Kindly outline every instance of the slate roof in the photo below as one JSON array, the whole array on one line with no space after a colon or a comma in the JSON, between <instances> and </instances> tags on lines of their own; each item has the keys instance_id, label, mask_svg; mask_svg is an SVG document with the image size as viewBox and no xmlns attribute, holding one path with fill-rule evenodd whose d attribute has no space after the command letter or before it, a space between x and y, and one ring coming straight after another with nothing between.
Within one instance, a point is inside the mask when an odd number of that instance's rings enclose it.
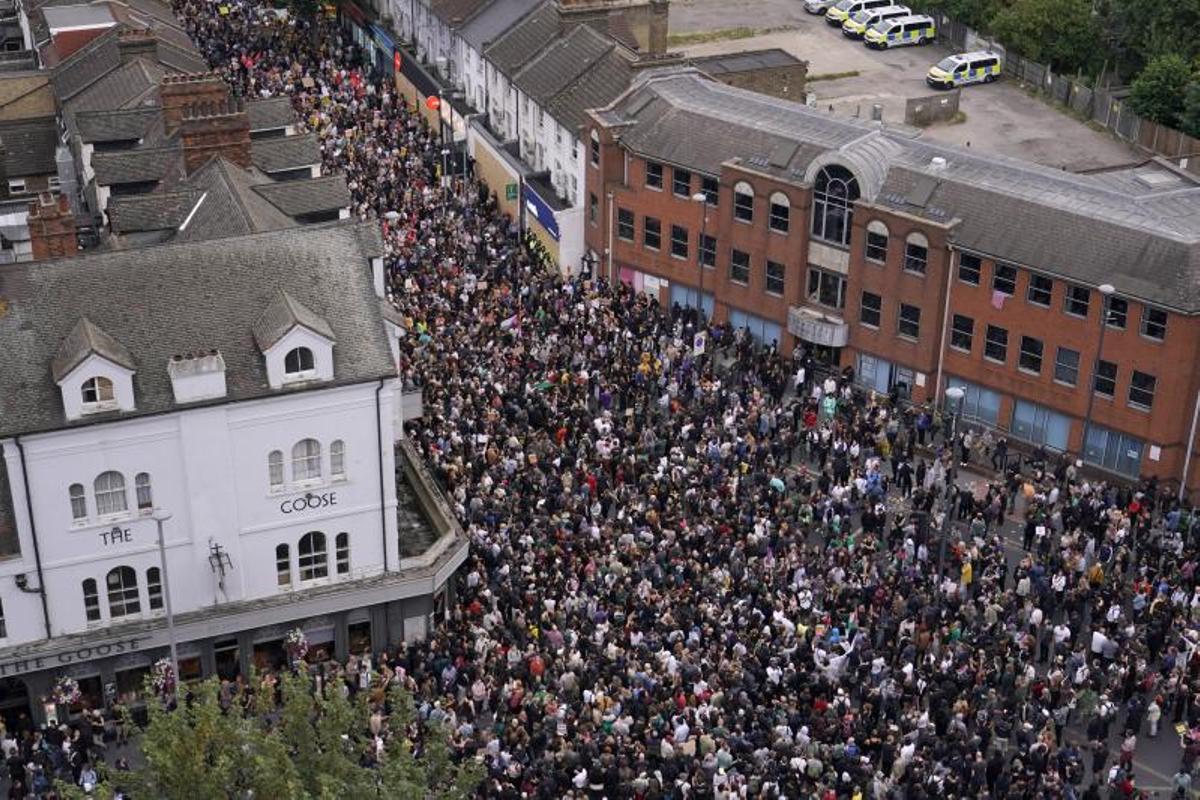
<instances>
[{"instance_id":1,"label":"slate roof","mask_svg":"<svg viewBox=\"0 0 1200 800\"><path fill-rule=\"evenodd\" d=\"M718 175L723 162L738 158L744 166L807 186L823 164L838 163L850 169L860 182L861 202L899 209L949 226L954 245L1051 274L1093 285L1110 281L1121 294L1186 312L1200 311L1200 184L1187 178L1134 190L1135 176L1074 174L1018 160L915 139L868 122L834 117L812 108L708 80L694 68L675 68L638 75L632 89L597 114L608 124L618 125L621 144L639 155Z\"/></svg>"},{"instance_id":2,"label":"slate roof","mask_svg":"<svg viewBox=\"0 0 1200 800\"><path fill-rule=\"evenodd\" d=\"M104 186L160 181L167 177L173 168L177 168L180 160L180 151L178 146L151 148L140 148L126 151L104 152L93 153L91 162L97 184Z\"/></svg>"},{"instance_id":3,"label":"slate roof","mask_svg":"<svg viewBox=\"0 0 1200 800\"><path fill-rule=\"evenodd\" d=\"M255 185L270 182L265 176L256 175L222 158L218 157L212 159L186 179L186 186L203 196L186 227L175 235L173 241L198 241L294 227L295 222L252 190Z\"/></svg>"},{"instance_id":4,"label":"slate roof","mask_svg":"<svg viewBox=\"0 0 1200 800\"><path fill-rule=\"evenodd\" d=\"M272 300L255 323L252 330L254 338L260 350L266 352L290 331L297 326L303 327L331 341L337 341L334 333L327 320L315 313L284 290L278 290Z\"/></svg>"},{"instance_id":5,"label":"slate roof","mask_svg":"<svg viewBox=\"0 0 1200 800\"><path fill-rule=\"evenodd\" d=\"M565 88L615 47L611 41L584 24L574 27L565 37L554 40L513 76L513 83L523 92L540 105Z\"/></svg>"},{"instance_id":6,"label":"slate roof","mask_svg":"<svg viewBox=\"0 0 1200 800\"><path fill-rule=\"evenodd\" d=\"M285 181L255 185L252 190L260 195L283 213L293 217L330 211L350 207L351 198L344 176L339 174L308 180Z\"/></svg>"},{"instance_id":7,"label":"slate roof","mask_svg":"<svg viewBox=\"0 0 1200 800\"><path fill-rule=\"evenodd\" d=\"M559 15L552 3L544 3L509 29L484 51L484 55L499 70L506 75L512 75L525 64L533 58L552 40L559 38Z\"/></svg>"},{"instance_id":8,"label":"slate roof","mask_svg":"<svg viewBox=\"0 0 1200 800\"><path fill-rule=\"evenodd\" d=\"M694 65L706 73L713 76L798 65L805 62L780 48L770 48L757 50L687 59Z\"/></svg>"},{"instance_id":9,"label":"slate roof","mask_svg":"<svg viewBox=\"0 0 1200 800\"><path fill-rule=\"evenodd\" d=\"M148 129L161 115L160 107L117 110L96 110L79 112L74 115L74 126L84 143L101 143L140 140Z\"/></svg>"},{"instance_id":10,"label":"slate roof","mask_svg":"<svg viewBox=\"0 0 1200 800\"><path fill-rule=\"evenodd\" d=\"M110 196L106 210L111 232L118 234L157 231L177 228L186 218L201 194L191 190L172 192L158 192L146 194Z\"/></svg>"},{"instance_id":11,"label":"slate roof","mask_svg":"<svg viewBox=\"0 0 1200 800\"><path fill-rule=\"evenodd\" d=\"M0 144L3 148L5 166L7 177L18 177L56 174L57 168L55 155L58 144L58 127L55 118L49 118L7 122L0 122Z\"/></svg>"},{"instance_id":12,"label":"slate roof","mask_svg":"<svg viewBox=\"0 0 1200 800\"><path fill-rule=\"evenodd\" d=\"M622 54L618 48L613 48L592 65L570 85L551 99L546 107L548 113L570 131L577 132L586 121L586 113L588 109L606 106L628 88L634 73L631 59Z\"/></svg>"},{"instance_id":13,"label":"slate roof","mask_svg":"<svg viewBox=\"0 0 1200 800\"><path fill-rule=\"evenodd\" d=\"M290 98L286 97L275 97L271 98L248 101L245 106L250 123L251 132L284 128L289 125L294 125L298 120Z\"/></svg>"},{"instance_id":14,"label":"slate roof","mask_svg":"<svg viewBox=\"0 0 1200 800\"><path fill-rule=\"evenodd\" d=\"M439 19L455 28L459 27L469 20L491 1L489 0L432 0L431 9L434 15Z\"/></svg>"},{"instance_id":15,"label":"slate roof","mask_svg":"<svg viewBox=\"0 0 1200 800\"><path fill-rule=\"evenodd\" d=\"M57 382L61 380L93 354L133 371L137 369L136 361L128 349L86 317L82 317L63 340L50 365L51 377Z\"/></svg>"},{"instance_id":16,"label":"slate roof","mask_svg":"<svg viewBox=\"0 0 1200 800\"><path fill-rule=\"evenodd\" d=\"M251 145L251 158L254 165L265 172L270 173L296 169L321 163L320 147L316 134L310 133L304 135L252 140Z\"/></svg>"},{"instance_id":17,"label":"slate roof","mask_svg":"<svg viewBox=\"0 0 1200 800\"><path fill-rule=\"evenodd\" d=\"M151 258L143 251L86 252L71 258L0 266L0 293L8 302L8 312L0 318L0 338L9 357L0 373L0 436L81 426L173 410L176 406L166 365L174 354L202 349L219 349L226 363L227 397L210 402L216 404L371 381L396 375L367 261L384 254L380 231L376 224L334 223L195 243L170 243L155 247ZM62 343L85 316L127 349L137 367L134 383L136 410L91 416L68 423L50 367ZM294 299L326 322L338 345L334 350L334 381L272 391L268 384L263 357L254 337L255 327L283 285Z\"/></svg>"},{"instance_id":18,"label":"slate roof","mask_svg":"<svg viewBox=\"0 0 1200 800\"><path fill-rule=\"evenodd\" d=\"M493 0L472 17L459 31L460 36L477 52L482 52L493 42L497 40L508 30L518 23L544 0Z\"/></svg>"}]
</instances>

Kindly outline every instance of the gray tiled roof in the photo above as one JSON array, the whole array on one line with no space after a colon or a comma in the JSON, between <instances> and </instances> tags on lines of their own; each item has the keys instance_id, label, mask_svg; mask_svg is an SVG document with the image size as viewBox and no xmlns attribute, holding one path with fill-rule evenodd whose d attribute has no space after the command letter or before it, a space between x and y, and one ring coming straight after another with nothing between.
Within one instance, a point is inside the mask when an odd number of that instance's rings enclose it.
<instances>
[{"instance_id":1,"label":"gray tiled roof","mask_svg":"<svg viewBox=\"0 0 1200 800\"><path fill-rule=\"evenodd\" d=\"M94 153L92 157L92 165L97 183L102 186L159 181L166 177L179 160L180 151L177 145L173 147L145 148L123 151Z\"/></svg>"},{"instance_id":2,"label":"gray tiled roof","mask_svg":"<svg viewBox=\"0 0 1200 800\"><path fill-rule=\"evenodd\" d=\"M74 126L84 143L100 143L139 140L161 113L159 107L120 110L112 110L85 111L74 114Z\"/></svg>"},{"instance_id":3,"label":"gray tiled roof","mask_svg":"<svg viewBox=\"0 0 1200 800\"><path fill-rule=\"evenodd\" d=\"M475 50L481 52L522 19L543 0L494 0L475 15L459 32L461 37Z\"/></svg>"},{"instance_id":4,"label":"gray tiled roof","mask_svg":"<svg viewBox=\"0 0 1200 800\"><path fill-rule=\"evenodd\" d=\"M133 371L137 369L136 361L128 349L86 317L82 317L62 341L50 365L50 374L56 382L61 380L93 354Z\"/></svg>"},{"instance_id":5,"label":"gray tiled roof","mask_svg":"<svg viewBox=\"0 0 1200 800\"><path fill-rule=\"evenodd\" d=\"M286 97L274 97L265 99L251 100L246 103L246 109L252 133L256 131L277 129L296 124L297 117L290 98Z\"/></svg>"},{"instance_id":6,"label":"gray tiled roof","mask_svg":"<svg viewBox=\"0 0 1200 800\"><path fill-rule=\"evenodd\" d=\"M518 72L513 78L514 85L540 105L565 88L616 46L611 41L585 25L578 25L568 35L552 42Z\"/></svg>"},{"instance_id":7,"label":"gray tiled roof","mask_svg":"<svg viewBox=\"0 0 1200 800\"><path fill-rule=\"evenodd\" d=\"M316 314L286 291L281 289L275 295L253 326L252 332L259 349L264 352L274 345L290 331L297 326L303 327L331 341L337 341L334 333L327 320Z\"/></svg>"},{"instance_id":8,"label":"gray tiled roof","mask_svg":"<svg viewBox=\"0 0 1200 800\"><path fill-rule=\"evenodd\" d=\"M436 17L446 23L456 28L467 22L492 0L431 0L431 10Z\"/></svg>"},{"instance_id":9,"label":"gray tiled roof","mask_svg":"<svg viewBox=\"0 0 1200 800\"><path fill-rule=\"evenodd\" d=\"M64 109L72 113L94 110L115 110L157 103L157 88L166 72L161 65L148 62L144 59L135 59L112 70L63 102Z\"/></svg>"},{"instance_id":10,"label":"gray tiled roof","mask_svg":"<svg viewBox=\"0 0 1200 800\"><path fill-rule=\"evenodd\" d=\"M694 65L709 75L720 75L797 65L805 62L780 48L765 49L687 59Z\"/></svg>"},{"instance_id":11,"label":"gray tiled roof","mask_svg":"<svg viewBox=\"0 0 1200 800\"><path fill-rule=\"evenodd\" d=\"M135 195L114 196L109 199L106 210L111 231L117 234L167 230L177 228L186 218L200 196L198 192L186 190L174 192L159 192Z\"/></svg>"},{"instance_id":12,"label":"gray tiled roof","mask_svg":"<svg viewBox=\"0 0 1200 800\"><path fill-rule=\"evenodd\" d=\"M58 143L58 129L56 120L51 117L42 119L0 122L0 144L4 151L4 160L7 176L14 177L53 175L57 170L55 154Z\"/></svg>"},{"instance_id":13,"label":"gray tiled roof","mask_svg":"<svg viewBox=\"0 0 1200 800\"><path fill-rule=\"evenodd\" d=\"M749 167L802 185L810 182L818 167L835 161L849 168L858 178L864 202L883 204L951 226L951 240L961 247L1088 284L1113 283L1121 294L1185 311L1200 311L1200 185L1185 176L1158 189L1144 184L1134 190L1135 176L1074 174L1018 160L919 140L866 122L834 117L802 105L717 83L687 68L651 72L635 79L635 87L599 114L609 124L621 124L621 143L642 155L716 175L725 161L738 158ZM931 185L927 202L917 208L905 200L919 179Z\"/></svg>"},{"instance_id":14,"label":"gray tiled roof","mask_svg":"<svg viewBox=\"0 0 1200 800\"><path fill-rule=\"evenodd\" d=\"M0 371L0 436L63 428L168 411L176 408L166 363L176 353L217 348L225 359L228 394L220 403L376 380L396 375L372 283L369 259L384 254L378 225L337 223L193 243L160 245L151 251L86 252L72 258L0 266L0 293L8 302L7 313L0 318L0 341L5 342L6 368ZM65 421L60 393L52 378L51 365L61 344L85 316L127 348L137 366L134 384L136 410L88 417L73 423ZM339 345L334 348L334 382L273 391L268 384L262 354L254 339L254 327L281 287L286 286L296 301L327 322Z\"/></svg>"},{"instance_id":15,"label":"gray tiled roof","mask_svg":"<svg viewBox=\"0 0 1200 800\"><path fill-rule=\"evenodd\" d=\"M509 29L489 47L484 52L485 57L494 64L499 71L506 75L513 75L522 66L532 59L550 42L559 37L559 15L552 3L545 3Z\"/></svg>"},{"instance_id":16,"label":"gray tiled roof","mask_svg":"<svg viewBox=\"0 0 1200 800\"><path fill-rule=\"evenodd\" d=\"M604 55L570 85L553 97L547 105L547 110L560 124L575 133L586 121L586 110L607 105L629 87L633 74L633 68L630 60L615 47Z\"/></svg>"},{"instance_id":17,"label":"gray tiled roof","mask_svg":"<svg viewBox=\"0 0 1200 800\"><path fill-rule=\"evenodd\" d=\"M296 223L253 191L254 186L270 181L263 176L254 174L222 158L212 159L185 180L187 187L203 195L186 227L175 235L174 241L197 241L293 227Z\"/></svg>"},{"instance_id":18,"label":"gray tiled roof","mask_svg":"<svg viewBox=\"0 0 1200 800\"><path fill-rule=\"evenodd\" d=\"M351 205L351 197L344 176L340 174L307 180L296 180L254 185L253 190L282 212L288 216L295 217L346 208Z\"/></svg>"},{"instance_id":19,"label":"gray tiled roof","mask_svg":"<svg viewBox=\"0 0 1200 800\"><path fill-rule=\"evenodd\" d=\"M265 172L270 173L291 170L313 165L320 164L321 159L319 143L316 134L309 133L303 135L253 140L251 144L251 158L254 165Z\"/></svg>"}]
</instances>

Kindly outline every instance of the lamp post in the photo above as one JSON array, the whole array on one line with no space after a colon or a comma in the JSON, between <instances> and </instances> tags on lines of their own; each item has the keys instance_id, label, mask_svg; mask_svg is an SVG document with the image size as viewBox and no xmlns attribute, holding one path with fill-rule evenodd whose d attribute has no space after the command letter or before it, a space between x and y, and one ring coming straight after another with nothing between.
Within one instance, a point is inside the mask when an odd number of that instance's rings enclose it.
<instances>
[{"instance_id":1,"label":"lamp post","mask_svg":"<svg viewBox=\"0 0 1200 800\"><path fill-rule=\"evenodd\" d=\"M965 391L961 387L951 386L946 389L944 393L953 403L953 407L951 433L951 442L953 447L957 437L957 429L963 401L965 396Z\"/></svg>"},{"instance_id":2,"label":"lamp post","mask_svg":"<svg viewBox=\"0 0 1200 800\"><path fill-rule=\"evenodd\" d=\"M162 576L162 589L165 602L165 606L169 641L171 664L177 687L179 679L179 671L176 638L172 606L163 528L163 523L172 518L172 512L156 506L152 515L157 527L157 542L159 551Z\"/></svg>"},{"instance_id":3,"label":"lamp post","mask_svg":"<svg viewBox=\"0 0 1200 800\"><path fill-rule=\"evenodd\" d=\"M709 317L705 310L703 301L704 289L704 278L705 266L703 260L703 249L706 232L708 198L706 193L701 191L692 195L692 200L701 204L702 212L702 220L700 236L697 245L697 262L699 270L699 294L698 301L700 312L706 323Z\"/></svg>"},{"instance_id":4,"label":"lamp post","mask_svg":"<svg viewBox=\"0 0 1200 800\"><path fill-rule=\"evenodd\" d=\"M441 151L442 159L442 182L444 187L450 187L450 177L448 174L448 157L451 151L448 147L443 147Z\"/></svg>"},{"instance_id":5,"label":"lamp post","mask_svg":"<svg viewBox=\"0 0 1200 800\"><path fill-rule=\"evenodd\" d=\"M1099 318L1100 332L1096 354L1094 360L1090 384L1087 388L1087 402L1080 451L1082 459L1086 460L1086 441L1090 427L1095 395L1095 384L1101 360L1109 310L1108 306L1109 298L1115 293L1115 287L1110 284L1102 284L1097 288L1101 296L1101 307Z\"/></svg>"}]
</instances>

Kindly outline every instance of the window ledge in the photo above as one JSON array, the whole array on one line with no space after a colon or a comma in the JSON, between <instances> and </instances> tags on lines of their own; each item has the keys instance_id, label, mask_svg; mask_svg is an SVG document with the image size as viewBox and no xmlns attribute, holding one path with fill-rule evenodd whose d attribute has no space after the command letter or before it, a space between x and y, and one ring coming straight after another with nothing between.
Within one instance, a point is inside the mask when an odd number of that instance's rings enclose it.
<instances>
[{"instance_id":1,"label":"window ledge","mask_svg":"<svg viewBox=\"0 0 1200 800\"><path fill-rule=\"evenodd\" d=\"M1057 378L1053 378L1053 383L1059 386L1073 390L1077 387L1077 383L1069 383Z\"/></svg>"},{"instance_id":2,"label":"window ledge","mask_svg":"<svg viewBox=\"0 0 1200 800\"><path fill-rule=\"evenodd\" d=\"M1152 407L1129 401L1126 406L1131 410L1147 414L1152 413Z\"/></svg>"},{"instance_id":3,"label":"window ledge","mask_svg":"<svg viewBox=\"0 0 1200 800\"><path fill-rule=\"evenodd\" d=\"M1042 309L1047 310L1051 307L1049 302L1044 304L1033 300L1027 300L1028 305L1038 308Z\"/></svg>"},{"instance_id":4,"label":"window ledge","mask_svg":"<svg viewBox=\"0 0 1200 800\"><path fill-rule=\"evenodd\" d=\"M1165 336L1161 338L1151 336L1144 333L1139 333L1140 338L1151 342L1157 344L1161 344L1165 341Z\"/></svg>"},{"instance_id":5,"label":"window ledge","mask_svg":"<svg viewBox=\"0 0 1200 800\"><path fill-rule=\"evenodd\" d=\"M919 340L919 336L915 337L910 335L901 333L897 333L897 337L898 339L912 343L917 343Z\"/></svg>"},{"instance_id":6,"label":"window ledge","mask_svg":"<svg viewBox=\"0 0 1200 800\"><path fill-rule=\"evenodd\" d=\"M769 231L774 234L786 237L789 235L790 231L787 229L781 229L773 226L769 226Z\"/></svg>"},{"instance_id":7,"label":"window ledge","mask_svg":"<svg viewBox=\"0 0 1200 800\"><path fill-rule=\"evenodd\" d=\"M871 258L864 255L864 262L870 264L875 265L881 267L886 267L886 259L882 260Z\"/></svg>"},{"instance_id":8,"label":"window ledge","mask_svg":"<svg viewBox=\"0 0 1200 800\"><path fill-rule=\"evenodd\" d=\"M739 286L745 287L749 287L749 282L736 279L731 277L729 280L729 282Z\"/></svg>"},{"instance_id":9,"label":"window ledge","mask_svg":"<svg viewBox=\"0 0 1200 800\"><path fill-rule=\"evenodd\" d=\"M643 187L651 191L663 192L663 188L660 186L654 186L646 183Z\"/></svg>"},{"instance_id":10,"label":"window ledge","mask_svg":"<svg viewBox=\"0 0 1200 800\"><path fill-rule=\"evenodd\" d=\"M739 217L735 214L734 218L734 222L746 225L753 225L753 218L748 219L744 219Z\"/></svg>"},{"instance_id":11,"label":"window ledge","mask_svg":"<svg viewBox=\"0 0 1200 800\"><path fill-rule=\"evenodd\" d=\"M859 324L862 326L871 330L878 331L879 329L879 325L875 324L868 323L860 320Z\"/></svg>"},{"instance_id":12,"label":"window ledge","mask_svg":"<svg viewBox=\"0 0 1200 800\"><path fill-rule=\"evenodd\" d=\"M783 296L783 292L776 292L769 290L764 290L764 293L769 296L780 298L784 297Z\"/></svg>"},{"instance_id":13,"label":"window ledge","mask_svg":"<svg viewBox=\"0 0 1200 800\"><path fill-rule=\"evenodd\" d=\"M967 355L970 355L972 349L968 348L964 348L960 347L950 344L949 349L956 352Z\"/></svg>"},{"instance_id":14,"label":"window ledge","mask_svg":"<svg viewBox=\"0 0 1200 800\"><path fill-rule=\"evenodd\" d=\"M1040 377L1040 371L1034 371L1024 367L1019 366L1018 369L1019 372L1028 376L1035 377Z\"/></svg>"},{"instance_id":15,"label":"window ledge","mask_svg":"<svg viewBox=\"0 0 1200 800\"><path fill-rule=\"evenodd\" d=\"M686 255L682 255L682 256L672 252L670 255L671 258L680 261L688 261L689 257Z\"/></svg>"},{"instance_id":16,"label":"window ledge","mask_svg":"<svg viewBox=\"0 0 1200 800\"><path fill-rule=\"evenodd\" d=\"M1088 319L1086 314L1081 314L1067 310L1063 310L1065 315L1077 319L1084 320Z\"/></svg>"},{"instance_id":17,"label":"window ledge","mask_svg":"<svg viewBox=\"0 0 1200 800\"><path fill-rule=\"evenodd\" d=\"M984 360L993 364L1001 366L1006 366L1006 360L1002 360L989 356L985 355Z\"/></svg>"}]
</instances>

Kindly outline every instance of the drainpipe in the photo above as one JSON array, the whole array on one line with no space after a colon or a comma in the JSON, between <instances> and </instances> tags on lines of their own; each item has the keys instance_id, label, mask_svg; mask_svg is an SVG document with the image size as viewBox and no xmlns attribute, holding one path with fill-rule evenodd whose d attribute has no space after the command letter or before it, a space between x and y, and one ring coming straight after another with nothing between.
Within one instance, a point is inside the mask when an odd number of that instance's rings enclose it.
<instances>
[{"instance_id":1,"label":"drainpipe","mask_svg":"<svg viewBox=\"0 0 1200 800\"><path fill-rule=\"evenodd\" d=\"M386 514L384 466L381 411L381 392L384 387L386 379L381 378L375 392L375 401L378 455L381 531L381 539L383 547L384 570L386 574L389 570L387 534L387 518Z\"/></svg>"},{"instance_id":2,"label":"drainpipe","mask_svg":"<svg viewBox=\"0 0 1200 800\"><path fill-rule=\"evenodd\" d=\"M613 250L614 200L613 192L609 191L606 196L608 207L607 244L606 250L607 256L608 279L610 287L614 284L613 261Z\"/></svg>"},{"instance_id":3,"label":"drainpipe","mask_svg":"<svg viewBox=\"0 0 1200 800\"><path fill-rule=\"evenodd\" d=\"M1181 482L1178 494L1178 498L1181 502L1186 492L1186 482L1189 475L1190 464L1193 454L1194 444L1197 431L1197 424L1200 419L1200 393L1198 391L1194 407L1189 437L1181 478Z\"/></svg>"},{"instance_id":4,"label":"drainpipe","mask_svg":"<svg viewBox=\"0 0 1200 800\"><path fill-rule=\"evenodd\" d=\"M13 438L18 450L21 464L21 471L24 488L25 499L33 543L36 569L39 584L38 588L42 609L46 639L52 638L51 627L43 569L40 554L39 540L37 535L35 517L32 505L30 486L26 464L24 448L19 435Z\"/></svg>"},{"instance_id":5,"label":"drainpipe","mask_svg":"<svg viewBox=\"0 0 1200 800\"><path fill-rule=\"evenodd\" d=\"M954 250L948 247L949 258L947 264L947 274L943 312L942 331L938 355L937 373L934 390L934 404L941 403L943 371L949 326L950 303L955 263Z\"/></svg>"}]
</instances>

